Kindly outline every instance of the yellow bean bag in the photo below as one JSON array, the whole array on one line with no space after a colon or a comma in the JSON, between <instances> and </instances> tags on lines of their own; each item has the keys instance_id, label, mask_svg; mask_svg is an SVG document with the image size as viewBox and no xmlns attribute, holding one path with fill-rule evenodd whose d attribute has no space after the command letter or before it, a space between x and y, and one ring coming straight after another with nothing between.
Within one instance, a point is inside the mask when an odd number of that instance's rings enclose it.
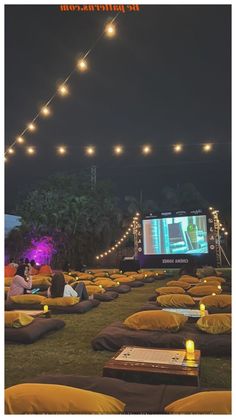
<instances>
[{"instance_id":1,"label":"yellow bean bag","mask_svg":"<svg viewBox=\"0 0 236 419\"><path fill-rule=\"evenodd\" d=\"M210 295L214 293L216 294L220 294L221 293L221 289L220 289L216 286L205 286L207 285L202 286L198 285L200 286L195 286L190 289L187 291L191 296L198 297Z\"/></svg>"},{"instance_id":2,"label":"yellow bean bag","mask_svg":"<svg viewBox=\"0 0 236 419\"><path fill-rule=\"evenodd\" d=\"M159 287L161 288L157 288L156 291L159 295L163 295L176 294L185 294L185 290L183 288L179 287Z\"/></svg>"},{"instance_id":3,"label":"yellow bean bag","mask_svg":"<svg viewBox=\"0 0 236 419\"><path fill-rule=\"evenodd\" d=\"M191 284L200 283L200 279L199 279L196 277L195 277L188 275L182 275L179 279L180 281L189 283Z\"/></svg>"},{"instance_id":4,"label":"yellow bean bag","mask_svg":"<svg viewBox=\"0 0 236 419\"><path fill-rule=\"evenodd\" d=\"M171 287L177 287L175 286L183 288L185 290L189 289L191 286L191 285L185 282L178 280L175 280L167 282L166 286Z\"/></svg>"},{"instance_id":5,"label":"yellow bean bag","mask_svg":"<svg viewBox=\"0 0 236 419\"><path fill-rule=\"evenodd\" d=\"M206 282L213 281L217 281L223 284L224 282L225 284L226 280L224 278L216 276L207 276L209 277L204 277L200 280L204 282L205 280Z\"/></svg>"},{"instance_id":6,"label":"yellow bean bag","mask_svg":"<svg viewBox=\"0 0 236 419\"><path fill-rule=\"evenodd\" d=\"M127 275L127 276L131 275L135 275L138 273L135 271L127 271L123 273L125 274L123 275Z\"/></svg>"},{"instance_id":7,"label":"yellow bean bag","mask_svg":"<svg viewBox=\"0 0 236 419\"><path fill-rule=\"evenodd\" d=\"M93 282L97 285L102 285L103 288L108 288L117 286L116 282L115 282L108 278L106 278L100 277L102 278L98 278Z\"/></svg>"},{"instance_id":8,"label":"yellow bean bag","mask_svg":"<svg viewBox=\"0 0 236 419\"><path fill-rule=\"evenodd\" d=\"M124 277L126 275L122 274L113 274L109 276L111 277L109 278L113 279L117 279L121 277Z\"/></svg>"},{"instance_id":9,"label":"yellow bean bag","mask_svg":"<svg viewBox=\"0 0 236 419\"><path fill-rule=\"evenodd\" d=\"M12 283L13 278L9 277L5 277L4 280L4 285L6 286L10 286Z\"/></svg>"},{"instance_id":10,"label":"yellow bean bag","mask_svg":"<svg viewBox=\"0 0 236 419\"><path fill-rule=\"evenodd\" d=\"M204 304L206 308L206 309L212 307L223 308L232 306L231 305L231 297L230 295L226 295L222 294L220 295L211 295L203 297L200 301L200 304Z\"/></svg>"},{"instance_id":11,"label":"yellow bean bag","mask_svg":"<svg viewBox=\"0 0 236 419\"><path fill-rule=\"evenodd\" d=\"M105 292L105 290L102 286L101 284L101 286L97 285L87 285L86 288L87 291L89 296L95 294L101 294Z\"/></svg>"}]
</instances>

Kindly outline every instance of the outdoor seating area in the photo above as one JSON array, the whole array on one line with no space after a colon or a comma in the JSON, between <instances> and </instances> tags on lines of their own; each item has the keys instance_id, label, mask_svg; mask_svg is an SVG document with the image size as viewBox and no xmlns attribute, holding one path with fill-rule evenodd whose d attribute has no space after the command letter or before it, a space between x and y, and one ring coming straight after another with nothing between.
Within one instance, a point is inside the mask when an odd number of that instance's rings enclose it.
<instances>
[{"instance_id":1,"label":"outdoor seating area","mask_svg":"<svg viewBox=\"0 0 236 419\"><path fill-rule=\"evenodd\" d=\"M213 393L218 397L225 396L221 408L202 403L206 410L229 413L231 403L230 399L231 343L231 294L221 294L210 295L206 286L206 295L196 302L192 298L185 290L180 294L176 294L170 280L170 272L164 280L165 272L150 271L128 272L117 278L107 271L82 274L82 280L78 272L65 274L69 282L89 281L88 287L97 287L103 291L93 295L102 296L116 294L116 298L101 300L92 299L71 305L55 306L50 304L50 299L44 296L27 294L12 301L6 301L5 323L7 383L6 397L8 413L21 413L21 407L12 401L12 397L20 391L21 406L27 404L29 413L60 413L66 408L69 413L82 411L70 400L81 395L72 392L79 389L112 397L116 400L107 400L100 413L157 413L184 412L184 404L179 407L180 400L196 395L196 406L190 404L192 414L199 406L198 396ZM171 376L171 366L163 375L163 367L159 375L157 369L153 372L143 367L132 374L132 363L121 372L121 367L110 370L106 368L116 351L122 352L122 348L142 348L148 354L151 349L161 350L166 354L171 350L183 351L187 357L186 341L194 342L195 359L198 364L195 368L196 380L183 378L183 374ZM123 295L112 291L106 291L106 286L113 290L119 287L120 278L127 279L131 282L148 277L154 279L142 287L130 288L130 292ZM55 403L45 395L49 391L57 391L57 385L69 401L65 404ZM22 362L28 357L28 348L30 348L33 364L26 363L23 371L13 355L23 356ZM77 307L85 303L92 303L95 310L78 311ZM231 280L229 269L225 279L220 275L219 283L229 284ZM148 302L148 297L156 291L156 302ZM95 410L99 399L95 397L91 405ZM209 314L210 308L217 309L219 314ZM40 390L40 402L33 402ZM47 280L50 284L52 275L47 274ZM183 282L182 278L175 278L176 283ZM198 284L203 284L206 278L201 278ZM43 356L42 351L47 354L48 361ZM222 374L215 375L220 367ZM84 312L83 317L75 315ZM170 289L170 294L166 293L166 288ZM202 408L201 413L209 413ZM110 280L115 284L111 288ZM38 281L36 274L33 281ZM191 310L195 317L191 318ZM35 304L34 297L39 301ZM37 365L33 363L37 358ZM36 384L29 387L29 383Z\"/></svg>"}]
</instances>

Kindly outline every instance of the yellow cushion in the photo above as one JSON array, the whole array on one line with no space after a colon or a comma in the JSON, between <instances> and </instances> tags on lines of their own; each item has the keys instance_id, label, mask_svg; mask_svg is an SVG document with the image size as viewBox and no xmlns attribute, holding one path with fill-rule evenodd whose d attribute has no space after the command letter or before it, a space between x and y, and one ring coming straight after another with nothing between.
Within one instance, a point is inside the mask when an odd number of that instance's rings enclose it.
<instances>
[{"instance_id":1,"label":"yellow cushion","mask_svg":"<svg viewBox=\"0 0 236 419\"><path fill-rule=\"evenodd\" d=\"M216 288L219 284L220 286L222 285L221 282L214 280L214 281L212 280L210 281L204 282L206 281L201 282L201 284L199 285L204 286L216 286Z\"/></svg>"},{"instance_id":2,"label":"yellow cushion","mask_svg":"<svg viewBox=\"0 0 236 419\"><path fill-rule=\"evenodd\" d=\"M48 278L46 277L38 277L37 275L33 277L32 282L32 287L35 288L42 286L50 287L51 286L51 282L49 280L49 276Z\"/></svg>"},{"instance_id":3,"label":"yellow cushion","mask_svg":"<svg viewBox=\"0 0 236 419\"><path fill-rule=\"evenodd\" d=\"M221 289L220 288L219 290L217 286L198 285L200 286L195 286L188 290L188 293L192 296L200 297L202 296L211 295L212 293L219 294L221 293Z\"/></svg>"},{"instance_id":4,"label":"yellow cushion","mask_svg":"<svg viewBox=\"0 0 236 419\"><path fill-rule=\"evenodd\" d=\"M127 276L131 275L135 275L138 273L135 271L127 271L123 273L125 274L123 275L127 275Z\"/></svg>"},{"instance_id":5,"label":"yellow cushion","mask_svg":"<svg viewBox=\"0 0 236 419\"><path fill-rule=\"evenodd\" d=\"M19 304L39 304L46 298L40 295L32 294L25 294L23 295L11 296L10 299L13 302Z\"/></svg>"},{"instance_id":6,"label":"yellow cushion","mask_svg":"<svg viewBox=\"0 0 236 419\"><path fill-rule=\"evenodd\" d=\"M95 277L91 274L81 273L83 274L79 274L78 277L79 280L93 280L94 278Z\"/></svg>"},{"instance_id":7,"label":"yellow cushion","mask_svg":"<svg viewBox=\"0 0 236 419\"><path fill-rule=\"evenodd\" d=\"M155 272L151 271L145 271L141 272L141 271L139 272L143 274L145 278L154 277L155 276Z\"/></svg>"},{"instance_id":8,"label":"yellow cushion","mask_svg":"<svg viewBox=\"0 0 236 419\"><path fill-rule=\"evenodd\" d=\"M156 292L161 295L172 294L185 294L185 290L183 288L179 287L161 287L156 289Z\"/></svg>"},{"instance_id":9,"label":"yellow cushion","mask_svg":"<svg viewBox=\"0 0 236 419\"><path fill-rule=\"evenodd\" d=\"M172 280L174 281L170 281L165 284L169 287L177 287L175 286L179 287L184 288L182 289L186 290L190 288L190 284L179 280Z\"/></svg>"},{"instance_id":10,"label":"yellow cushion","mask_svg":"<svg viewBox=\"0 0 236 419\"><path fill-rule=\"evenodd\" d=\"M231 391L207 391L205 392L197 393L184 398L182 398L172 403L165 407L165 412L173 414L231 414Z\"/></svg>"},{"instance_id":11,"label":"yellow cushion","mask_svg":"<svg viewBox=\"0 0 236 419\"><path fill-rule=\"evenodd\" d=\"M216 276L206 276L208 277L204 277L200 280L205 281L217 281L221 283L225 283L226 282L224 278Z\"/></svg>"},{"instance_id":12,"label":"yellow cushion","mask_svg":"<svg viewBox=\"0 0 236 419\"><path fill-rule=\"evenodd\" d=\"M207 333L212 334L221 334L230 333L231 331L231 314L225 313L221 313L219 314L215 314L207 315L202 317L197 321L196 326L201 330Z\"/></svg>"},{"instance_id":13,"label":"yellow cushion","mask_svg":"<svg viewBox=\"0 0 236 419\"><path fill-rule=\"evenodd\" d=\"M95 285L86 285L86 289L88 293L88 295L99 294L101 294L105 292L105 289L101 286L100 288L99 286L94 284Z\"/></svg>"},{"instance_id":14,"label":"yellow cushion","mask_svg":"<svg viewBox=\"0 0 236 419\"><path fill-rule=\"evenodd\" d=\"M25 383L27 384L19 384L6 389L5 392L5 414L89 414L108 414L123 413L125 406L125 404L119 400L109 396L99 393L75 388L68 386L49 384Z\"/></svg>"},{"instance_id":15,"label":"yellow cushion","mask_svg":"<svg viewBox=\"0 0 236 419\"><path fill-rule=\"evenodd\" d=\"M141 273L135 273L137 274L129 275L128 274L128 278L130 276L134 278L134 279L138 281L142 281L145 277L145 275Z\"/></svg>"},{"instance_id":16,"label":"yellow cushion","mask_svg":"<svg viewBox=\"0 0 236 419\"><path fill-rule=\"evenodd\" d=\"M110 277L112 279L116 279L122 277L124 277L124 274L111 274Z\"/></svg>"},{"instance_id":17,"label":"yellow cushion","mask_svg":"<svg viewBox=\"0 0 236 419\"><path fill-rule=\"evenodd\" d=\"M79 297L75 297L69 296L70 297L65 297L47 298L43 297L43 301L41 303L42 305L55 306L72 306L78 303L79 303L80 299Z\"/></svg>"},{"instance_id":18,"label":"yellow cushion","mask_svg":"<svg viewBox=\"0 0 236 419\"><path fill-rule=\"evenodd\" d=\"M158 330L169 331L173 332L177 331L185 324L188 319L189 318L181 314L172 313L165 311L152 310L148 311L137 312L129 317L124 321L124 325L131 329L140 330Z\"/></svg>"},{"instance_id":19,"label":"yellow cushion","mask_svg":"<svg viewBox=\"0 0 236 419\"><path fill-rule=\"evenodd\" d=\"M181 281L186 282L191 284L198 283L201 281L197 278L189 275L183 275L178 279Z\"/></svg>"},{"instance_id":20,"label":"yellow cushion","mask_svg":"<svg viewBox=\"0 0 236 419\"><path fill-rule=\"evenodd\" d=\"M131 276L123 276L117 277L115 280L114 278L115 282L125 283L124 282L126 283L135 281L135 278L134 277L130 275Z\"/></svg>"},{"instance_id":21,"label":"yellow cushion","mask_svg":"<svg viewBox=\"0 0 236 419\"><path fill-rule=\"evenodd\" d=\"M102 285L102 287L106 288L113 287L117 286L116 282L115 282L108 278L98 278L93 282L97 285Z\"/></svg>"},{"instance_id":22,"label":"yellow cushion","mask_svg":"<svg viewBox=\"0 0 236 419\"><path fill-rule=\"evenodd\" d=\"M223 308L231 306L231 296L229 295L225 295L221 294L223 295L211 295L203 297L200 301L200 303L204 304L206 308L212 307Z\"/></svg>"},{"instance_id":23,"label":"yellow cushion","mask_svg":"<svg viewBox=\"0 0 236 419\"><path fill-rule=\"evenodd\" d=\"M6 286L10 286L12 283L13 278L9 277L5 277L4 280L4 285Z\"/></svg>"},{"instance_id":24,"label":"yellow cushion","mask_svg":"<svg viewBox=\"0 0 236 419\"><path fill-rule=\"evenodd\" d=\"M157 297L157 301L161 306L170 307L186 307L193 306L196 304L195 303L191 296L187 295L179 294L171 294L169 295L164 295Z\"/></svg>"},{"instance_id":25,"label":"yellow cushion","mask_svg":"<svg viewBox=\"0 0 236 419\"><path fill-rule=\"evenodd\" d=\"M5 311L5 326L8 327L15 328L19 328L27 325L33 322L34 318L24 313L19 312L15 311Z\"/></svg>"},{"instance_id":26,"label":"yellow cushion","mask_svg":"<svg viewBox=\"0 0 236 419\"><path fill-rule=\"evenodd\" d=\"M75 280L74 276L64 273L63 273L66 283L70 284L74 282Z\"/></svg>"},{"instance_id":27,"label":"yellow cushion","mask_svg":"<svg viewBox=\"0 0 236 419\"><path fill-rule=\"evenodd\" d=\"M107 279L108 275L106 272L102 271L101 272L97 272L93 274L94 278L105 277L106 277Z\"/></svg>"}]
</instances>

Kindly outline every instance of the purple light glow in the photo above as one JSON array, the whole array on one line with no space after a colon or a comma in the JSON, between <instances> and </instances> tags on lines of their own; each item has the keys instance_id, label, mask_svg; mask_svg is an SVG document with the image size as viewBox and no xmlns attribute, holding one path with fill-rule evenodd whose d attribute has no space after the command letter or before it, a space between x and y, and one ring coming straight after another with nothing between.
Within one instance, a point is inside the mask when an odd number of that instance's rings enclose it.
<instances>
[{"instance_id":1,"label":"purple light glow","mask_svg":"<svg viewBox=\"0 0 236 419\"><path fill-rule=\"evenodd\" d=\"M34 259L36 263L40 265L45 264L50 264L51 262L52 257L56 252L55 248L54 247L52 237L46 236L45 236L40 239L32 239L31 244L33 245L24 253L23 257L28 259L30 260Z\"/></svg>"}]
</instances>

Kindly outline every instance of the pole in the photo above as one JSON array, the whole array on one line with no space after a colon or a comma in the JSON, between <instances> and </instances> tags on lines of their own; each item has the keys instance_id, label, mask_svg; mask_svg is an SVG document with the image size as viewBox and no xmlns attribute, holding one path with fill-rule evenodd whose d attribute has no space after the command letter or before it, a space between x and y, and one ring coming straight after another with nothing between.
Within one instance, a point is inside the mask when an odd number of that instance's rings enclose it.
<instances>
[{"instance_id":1,"label":"pole","mask_svg":"<svg viewBox=\"0 0 236 419\"><path fill-rule=\"evenodd\" d=\"M92 191L96 189L97 174L97 170L96 165L92 165L91 168L91 177L90 175L91 183L91 189Z\"/></svg>"}]
</instances>

